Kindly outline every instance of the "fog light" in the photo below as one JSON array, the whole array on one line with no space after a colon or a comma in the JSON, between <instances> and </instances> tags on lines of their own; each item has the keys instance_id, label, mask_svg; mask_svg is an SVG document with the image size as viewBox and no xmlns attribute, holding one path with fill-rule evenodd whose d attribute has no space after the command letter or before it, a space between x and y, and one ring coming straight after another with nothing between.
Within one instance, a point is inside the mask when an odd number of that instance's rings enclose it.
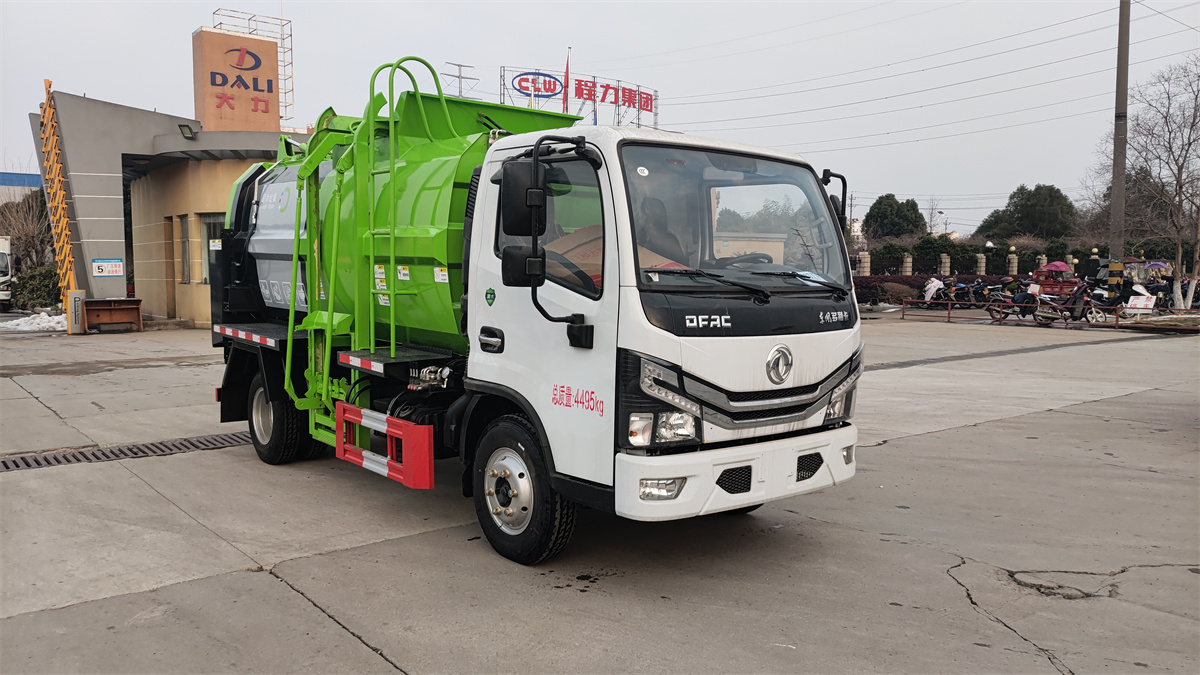
<instances>
[{"instance_id":1,"label":"fog light","mask_svg":"<svg viewBox=\"0 0 1200 675\"><path fill-rule=\"evenodd\" d=\"M666 479L640 479L639 484L639 496L641 500L672 500L678 496L686 482L685 477Z\"/></svg>"},{"instance_id":2,"label":"fog light","mask_svg":"<svg viewBox=\"0 0 1200 675\"><path fill-rule=\"evenodd\" d=\"M651 441L651 432L654 415L651 413L636 413L630 415L628 432L629 436L629 442L635 446L647 446Z\"/></svg>"},{"instance_id":3,"label":"fog light","mask_svg":"<svg viewBox=\"0 0 1200 675\"><path fill-rule=\"evenodd\" d=\"M842 452L844 463L848 465L854 462L854 452L855 446L850 446L843 448Z\"/></svg>"},{"instance_id":4,"label":"fog light","mask_svg":"<svg viewBox=\"0 0 1200 675\"><path fill-rule=\"evenodd\" d=\"M670 442L691 439L695 439L695 419L692 415L681 412L672 412L670 413L659 413L657 419L656 440L660 442Z\"/></svg>"}]
</instances>

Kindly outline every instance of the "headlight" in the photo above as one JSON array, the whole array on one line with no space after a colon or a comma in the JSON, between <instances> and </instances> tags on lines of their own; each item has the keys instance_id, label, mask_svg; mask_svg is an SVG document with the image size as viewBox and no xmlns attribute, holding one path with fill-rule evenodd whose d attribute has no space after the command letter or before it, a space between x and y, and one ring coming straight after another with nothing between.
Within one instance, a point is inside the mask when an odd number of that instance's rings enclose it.
<instances>
[{"instance_id":1,"label":"headlight","mask_svg":"<svg viewBox=\"0 0 1200 675\"><path fill-rule=\"evenodd\" d=\"M677 367L624 349L618 351L618 383L616 444L635 454L658 454L660 448L702 444L701 405L684 394L682 386L682 375Z\"/></svg>"},{"instance_id":2,"label":"headlight","mask_svg":"<svg viewBox=\"0 0 1200 675\"><path fill-rule=\"evenodd\" d=\"M671 412L667 413L658 413L655 437L656 441L666 443L695 439L695 417L687 413L681 412Z\"/></svg>"},{"instance_id":3,"label":"headlight","mask_svg":"<svg viewBox=\"0 0 1200 675\"><path fill-rule=\"evenodd\" d=\"M856 396L856 385L863 371L861 365L831 392L829 404L827 408L824 423L829 424L850 419L853 415Z\"/></svg>"},{"instance_id":4,"label":"headlight","mask_svg":"<svg viewBox=\"0 0 1200 675\"><path fill-rule=\"evenodd\" d=\"M640 385L643 392L652 397L671 404L694 416L700 416L700 405L657 383L662 382L678 387L678 376L674 373L653 362L643 358L641 362L641 376Z\"/></svg>"}]
</instances>

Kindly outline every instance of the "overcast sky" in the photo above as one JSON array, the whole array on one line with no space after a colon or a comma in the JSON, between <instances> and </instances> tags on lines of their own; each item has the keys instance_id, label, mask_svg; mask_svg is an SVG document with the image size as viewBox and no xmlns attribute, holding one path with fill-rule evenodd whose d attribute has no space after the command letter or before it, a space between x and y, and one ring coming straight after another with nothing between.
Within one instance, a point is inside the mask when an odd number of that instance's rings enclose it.
<instances>
[{"instance_id":1,"label":"overcast sky","mask_svg":"<svg viewBox=\"0 0 1200 675\"><path fill-rule=\"evenodd\" d=\"M497 101L500 65L562 70L570 46L573 71L636 83L661 94L660 127L785 149L848 176L858 219L882 192L916 198L926 212L930 198L938 198L952 230L968 233L1019 184L1050 183L1078 198L1100 142L1113 123L1118 1L909 2L904 0L849 2L512 2L285 2L281 13L293 22L296 115L284 124L303 128L328 106L358 116L366 100L367 77L378 64L408 55L422 56L444 71L444 62L473 64L479 98ZM27 117L44 98L42 79L52 79L57 90L188 117L193 117L191 32L212 23L213 10L223 7L279 16L280 2L67 2L3 0L0 4L0 106L4 170L36 171ZM1132 5L1130 78L1133 83L1200 48L1200 1L1145 0Z\"/></svg>"}]
</instances>

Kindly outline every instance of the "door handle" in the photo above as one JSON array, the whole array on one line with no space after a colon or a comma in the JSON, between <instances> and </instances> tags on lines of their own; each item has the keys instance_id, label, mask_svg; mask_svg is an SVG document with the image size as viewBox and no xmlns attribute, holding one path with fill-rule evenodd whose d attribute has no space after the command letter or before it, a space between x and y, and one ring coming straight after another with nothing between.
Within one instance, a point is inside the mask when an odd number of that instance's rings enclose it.
<instances>
[{"instance_id":1,"label":"door handle","mask_svg":"<svg viewBox=\"0 0 1200 675\"><path fill-rule=\"evenodd\" d=\"M504 334L502 330L493 327L483 326L480 331L479 340L481 350L490 353L502 353L504 349Z\"/></svg>"}]
</instances>

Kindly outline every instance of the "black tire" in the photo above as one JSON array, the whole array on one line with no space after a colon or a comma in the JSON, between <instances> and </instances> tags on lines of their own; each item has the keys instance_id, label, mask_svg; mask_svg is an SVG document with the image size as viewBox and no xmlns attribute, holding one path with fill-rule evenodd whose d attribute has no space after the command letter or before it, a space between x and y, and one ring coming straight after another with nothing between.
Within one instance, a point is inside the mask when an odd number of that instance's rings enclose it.
<instances>
[{"instance_id":1,"label":"black tire","mask_svg":"<svg viewBox=\"0 0 1200 675\"><path fill-rule=\"evenodd\" d=\"M273 465L284 464L300 459L306 459L313 454L315 444L309 433L307 415L295 408L290 399L272 402L267 399L261 371L251 380L247 398L247 418L251 439L257 454L263 462ZM271 410L268 418L267 409Z\"/></svg>"},{"instance_id":2,"label":"black tire","mask_svg":"<svg viewBox=\"0 0 1200 675\"><path fill-rule=\"evenodd\" d=\"M743 515L748 514L762 507L764 504L758 504L730 510L722 513L730 515Z\"/></svg>"},{"instance_id":3,"label":"black tire","mask_svg":"<svg viewBox=\"0 0 1200 675\"><path fill-rule=\"evenodd\" d=\"M495 420L484 430L477 447L472 472L475 511L483 532L494 549L503 556L522 565L535 565L556 556L566 547L574 530L576 513L575 505L554 491L550 484L548 471L536 430L528 420L519 415L506 415ZM516 491L515 497L509 495L508 491Z\"/></svg>"}]
</instances>

